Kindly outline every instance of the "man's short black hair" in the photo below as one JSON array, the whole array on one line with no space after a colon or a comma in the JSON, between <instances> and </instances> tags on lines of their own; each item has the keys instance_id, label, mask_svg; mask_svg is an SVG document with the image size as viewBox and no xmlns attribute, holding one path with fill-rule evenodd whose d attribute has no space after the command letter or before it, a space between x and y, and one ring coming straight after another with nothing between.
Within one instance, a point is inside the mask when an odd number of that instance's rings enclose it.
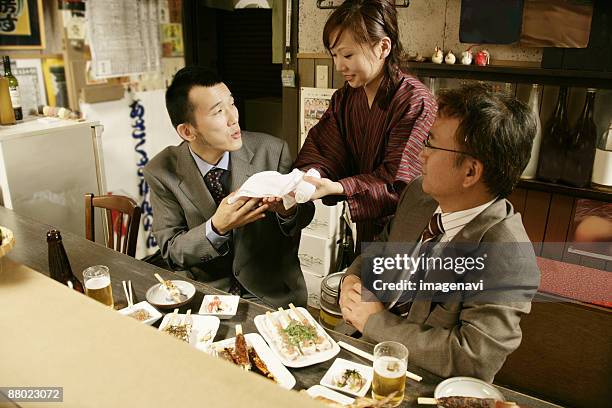
<instances>
[{"instance_id":1,"label":"man's short black hair","mask_svg":"<svg viewBox=\"0 0 612 408\"><path fill-rule=\"evenodd\" d=\"M457 89L441 91L438 97L438 114L442 117L455 118L461 120L455 135L460 149L468 152L472 156L482 162L484 167L483 180L489 191L496 196L507 197L512 191L530 158L533 140L537 132L537 121L531 109L524 103L513 97L493 91L489 86L482 84L468 84ZM467 156L461 155L457 160L457 164L461 163Z\"/></svg>"},{"instance_id":2,"label":"man's short black hair","mask_svg":"<svg viewBox=\"0 0 612 408\"><path fill-rule=\"evenodd\" d=\"M183 68L176 73L165 95L166 105L172 124L175 129L182 123L189 123L194 124L193 117L194 106L189 100L189 92L195 86L211 87L223 82L218 75L213 72L205 68L196 66L189 66Z\"/></svg>"}]
</instances>

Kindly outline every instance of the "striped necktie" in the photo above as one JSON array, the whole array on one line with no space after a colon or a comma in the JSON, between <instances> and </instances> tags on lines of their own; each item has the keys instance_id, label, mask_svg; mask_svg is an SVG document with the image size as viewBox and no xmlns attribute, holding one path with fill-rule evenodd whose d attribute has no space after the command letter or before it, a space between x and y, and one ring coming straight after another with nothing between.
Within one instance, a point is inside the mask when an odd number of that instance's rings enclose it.
<instances>
[{"instance_id":1,"label":"striped necktie","mask_svg":"<svg viewBox=\"0 0 612 408\"><path fill-rule=\"evenodd\" d=\"M444 233L444 228L442 222L442 213L435 213L431 218L428 225L423 232L421 238L421 247L419 250L419 254L426 252L426 248L423 245L435 240L439 240ZM389 310L394 314L402 316L407 316L412 303L412 295L410 299L403 301L399 301ZM409 279L418 284L419 280L423 279L427 271L421 268Z\"/></svg>"},{"instance_id":2,"label":"striped necktie","mask_svg":"<svg viewBox=\"0 0 612 408\"><path fill-rule=\"evenodd\" d=\"M431 218L429 223L427 227L423 232L421 238L421 244L426 243L439 238L445 233L444 228L442 222L442 213L435 213Z\"/></svg>"}]
</instances>

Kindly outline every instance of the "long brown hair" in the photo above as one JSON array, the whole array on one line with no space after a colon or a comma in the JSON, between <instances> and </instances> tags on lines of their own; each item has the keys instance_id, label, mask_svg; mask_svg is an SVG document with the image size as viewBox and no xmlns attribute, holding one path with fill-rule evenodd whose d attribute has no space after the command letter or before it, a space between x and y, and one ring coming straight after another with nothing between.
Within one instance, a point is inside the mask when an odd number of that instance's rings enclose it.
<instances>
[{"instance_id":1,"label":"long brown hair","mask_svg":"<svg viewBox=\"0 0 612 408\"><path fill-rule=\"evenodd\" d=\"M329 17L324 27L323 34L323 42L326 49L330 52L339 40L343 32L348 29L355 41L360 44L374 45L385 37L389 37L391 41L391 50L384 63L384 79L381 85L385 87L385 97L379 101L379 106L384 109L388 106L396 90L399 79L399 69L400 59L403 52L402 46L399 40L399 33L397 21L397 11L393 0L347 0L338 7ZM331 41L332 33L337 33L333 45Z\"/></svg>"}]
</instances>

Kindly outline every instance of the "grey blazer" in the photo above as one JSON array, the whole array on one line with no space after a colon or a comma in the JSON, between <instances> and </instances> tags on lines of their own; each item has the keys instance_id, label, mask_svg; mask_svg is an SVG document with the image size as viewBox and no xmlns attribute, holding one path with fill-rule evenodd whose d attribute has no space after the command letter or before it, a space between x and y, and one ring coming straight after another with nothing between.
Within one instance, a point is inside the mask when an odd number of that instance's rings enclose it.
<instances>
[{"instance_id":1,"label":"grey blazer","mask_svg":"<svg viewBox=\"0 0 612 408\"><path fill-rule=\"evenodd\" d=\"M491 382L509 354L517 348L521 341L521 330L519 324L522 315L529 313L532 299L540 283L540 274L532 247L521 220L520 214L515 214L511 203L504 199L498 199L469 223L449 243L475 250L485 246L488 248L484 270L478 273L466 272L462 280L478 282L482 278L485 290L471 297L458 299L451 296L444 301L423 299L414 301L406 317L399 317L386 309L369 317L364 329L364 336L374 342L391 340L403 343L409 349L409 362L440 376L472 376ZM382 242L416 243L419 239L439 203L422 191L422 178L418 178L407 186L400 199L395 217L387 226L381 237ZM347 272L359 276L363 281L372 278L361 274L372 273L361 270L362 257L358 257ZM424 281L440 281L442 271L428 271ZM497 296L502 291L505 297Z\"/></svg>"},{"instance_id":2,"label":"grey blazer","mask_svg":"<svg viewBox=\"0 0 612 408\"><path fill-rule=\"evenodd\" d=\"M308 203L299 205L295 221L287 225L282 224L275 214L268 213L266 218L233 230L231 244L234 255L232 265L222 262L221 254L210 243L206 237L205 223L216 212L216 205L190 153L188 143L184 142L177 146L168 147L158 154L145 166L144 176L151 189L151 200L154 213L153 232L163 256L174 269L188 270L198 280L223 288L219 282L229 282L228 273L230 268L241 284L251 293L270 305L285 306L290 302L305 306L307 297L305 282L300 268L297 252L302 228L309 224L314 214L314 204ZM235 191L252 175L260 171L272 170L286 173L291 170L292 160L287 143L270 135L243 131L242 135L243 145L241 149L230 153L230 190Z\"/></svg>"}]
</instances>

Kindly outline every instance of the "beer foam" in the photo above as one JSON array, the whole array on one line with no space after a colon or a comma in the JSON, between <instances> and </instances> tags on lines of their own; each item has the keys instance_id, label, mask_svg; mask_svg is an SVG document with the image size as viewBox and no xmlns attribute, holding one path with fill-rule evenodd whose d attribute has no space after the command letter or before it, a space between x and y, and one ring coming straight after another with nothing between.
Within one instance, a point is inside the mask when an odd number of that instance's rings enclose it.
<instances>
[{"instance_id":1,"label":"beer foam","mask_svg":"<svg viewBox=\"0 0 612 408\"><path fill-rule=\"evenodd\" d=\"M407 365L405 361L398 359L394 357L384 356L386 357L380 357L376 359L373 365L374 371L379 375L386 378L397 378L405 375L407 369ZM389 370L389 367L394 368Z\"/></svg>"},{"instance_id":2,"label":"beer foam","mask_svg":"<svg viewBox=\"0 0 612 408\"><path fill-rule=\"evenodd\" d=\"M85 282L85 285L86 289L93 290L102 289L108 286L110 286L110 277L106 276L103 276L99 277L95 277L90 279Z\"/></svg>"}]
</instances>

